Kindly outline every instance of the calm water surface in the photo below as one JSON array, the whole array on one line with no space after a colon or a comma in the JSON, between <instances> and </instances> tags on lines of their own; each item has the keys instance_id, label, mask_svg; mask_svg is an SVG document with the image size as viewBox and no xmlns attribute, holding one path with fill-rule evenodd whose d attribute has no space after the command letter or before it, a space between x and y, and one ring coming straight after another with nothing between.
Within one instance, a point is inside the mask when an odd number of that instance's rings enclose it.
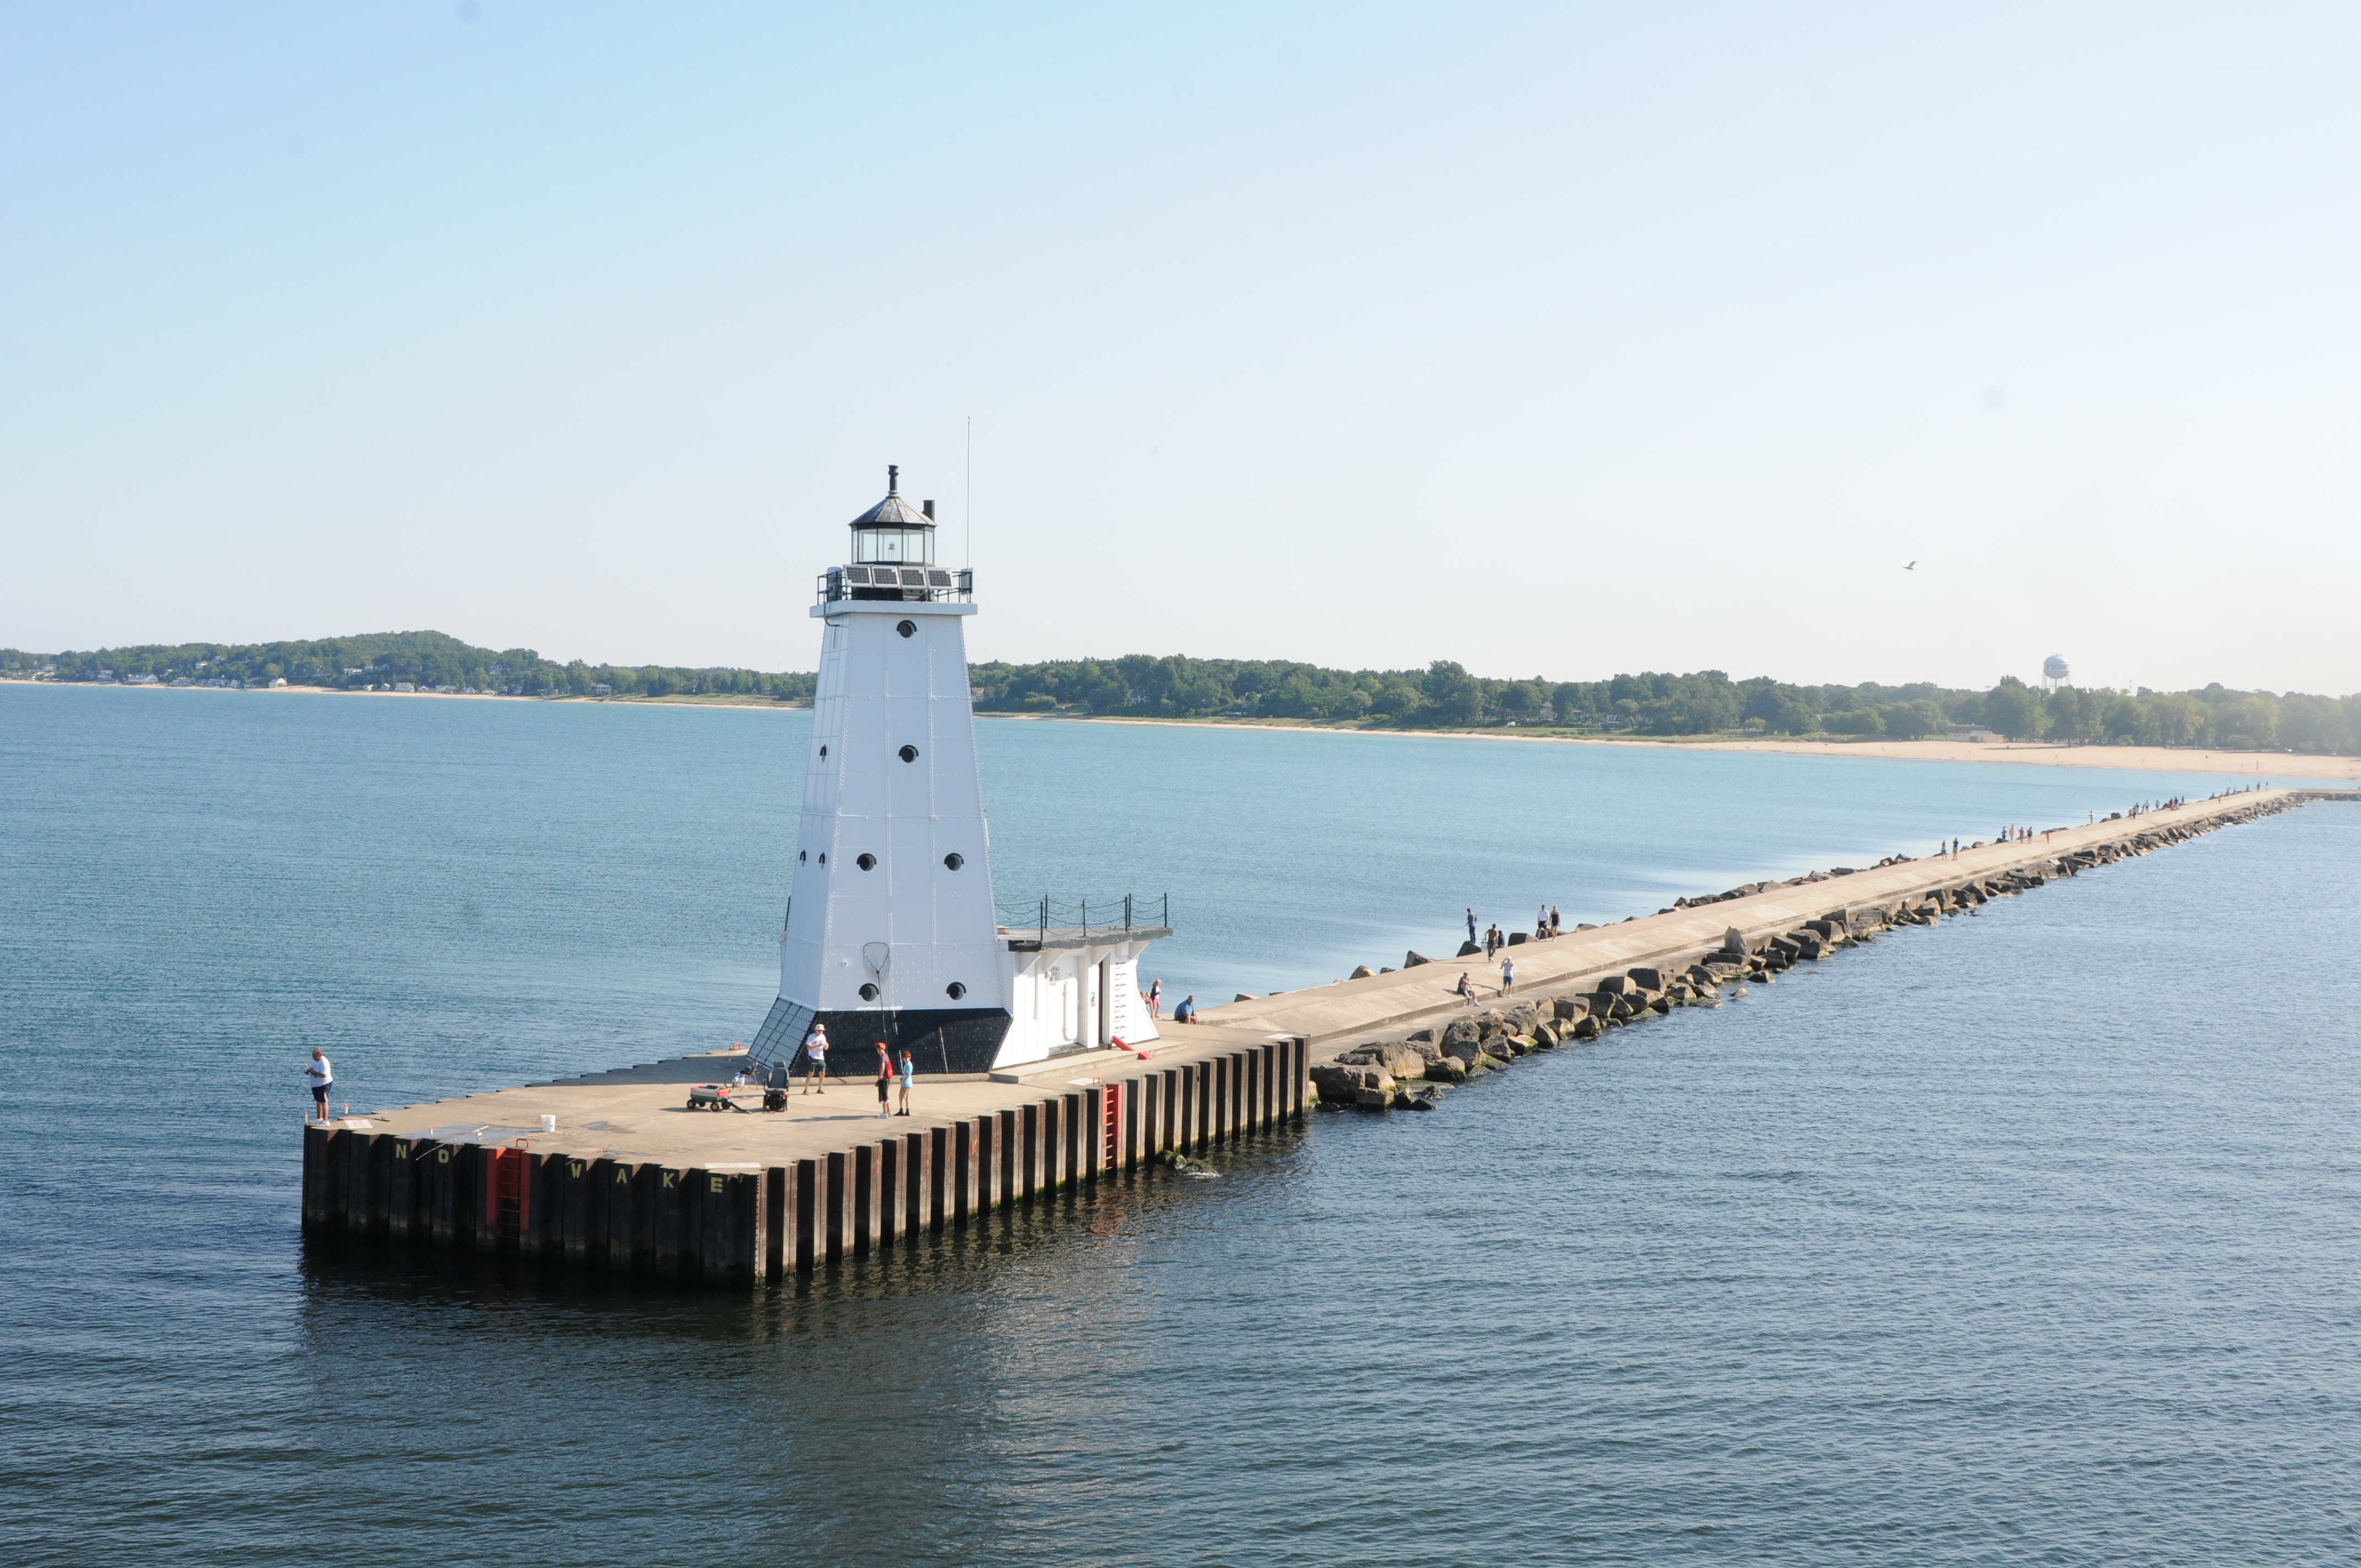
<instances>
[{"instance_id":1,"label":"calm water surface","mask_svg":"<svg viewBox=\"0 0 2361 1568\"><path fill-rule=\"evenodd\" d=\"M325 1044L357 1103L400 1102L743 1038L767 1003L805 733L799 714L0 687L0 1556L12 1563L649 1563L2345 1562L2361 1555L2355 951L2361 938L2361 809L2317 806L1885 940L1717 1011L1688 1011L1454 1092L1436 1115L1324 1119L1226 1156L1220 1181L1149 1180L763 1297L719 1297L302 1245L295 1210L302 1050ZM1171 891L1180 938L1157 951L1169 984L1213 996L1305 983L1450 942L1463 905L1510 925L1550 898L1572 918L1620 918L1691 893L2217 785L2185 775L1011 722L980 731L1003 894Z\"/></svg>"}]
</instances>

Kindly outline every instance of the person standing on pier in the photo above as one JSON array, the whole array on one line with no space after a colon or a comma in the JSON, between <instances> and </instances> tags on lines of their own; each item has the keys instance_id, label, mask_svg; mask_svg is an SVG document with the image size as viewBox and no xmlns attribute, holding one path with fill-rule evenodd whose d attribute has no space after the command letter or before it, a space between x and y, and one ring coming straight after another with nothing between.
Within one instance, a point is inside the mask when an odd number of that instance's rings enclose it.
<instances>
[{"instance_id":1,"label":"person standing on pier","mask_svg":"<svg viewBox=\"0 0 2361 1568\"><path fill-rule=\"evenodd\" d=\"M1559 908L1554 905L1549 907L1548 921L1550 935L1554 938L1559 936L1562 928Z\"/></svg>"},{"instance_id":2,"label":"person standing on pier","mask_svg":"<svg viewBox=\"0 0 2361 1568\"><path fill-rule=\"evenodd\" d=\"M915 1074L915 1064L913 1053L906 1047L901 1055L900 1072L900 1095L898 1114L905 1117L910 1114L910 1098Z\"/></svg>"},{"instance_id":3,"label":"person standing on pier","mask_svg":"<svg viewBox=\"0 0 2361 1568\"><path fill-rule=\"evenodd\" d=\"M827 1069L826 1061L829 1044L823 1025L816 1020L804 1044L807 1063L805 1091L807 1095L816 1092L823 1094Z\"/></svg>"},{"instance_id":4,"label":"person standing on pier","mask_svg":"<svg viewBox=\"0 0 2361 1568\"><path fill-rule=\"evenodd\" d=\"M889 1048L884 1042L879 1040L876 1044L877 1058L876 1093L879 1109L877 1114L881 1119L891 1115L891 1091L895 1076L895 1067Z\"/></svg>"},{"instance_id":5,"label":"person standing on pier","mask_svg":"<svg viewBox=\"0 0 2361 1568\"><path fill-rule=\"evenodd\" d=\"M1513 957L1506 957L1501 959L1501 977L1500 994L1506 996L1513 991L1514 976Z\"/></svg>"},{"instance_id":6,"label":"person standing on pier","mask_svg":"<svg viewBox=\"0 0 2361 1568\"><path fill-rule=\"evenodd\" d=\"M1147 998L1149 1015L1152 1021L1160 1018L1161 981L1158 978L1152 981Z\"/></svg>"},{"instance_id":7,"label":"person standing on pier","mask_svg":"<svg viewBox=\"0 0 2361 1568\"><path fill-rule=\"evenodd\" d=\"M1477 919L1470 906L1466 915L1468 941L1472 943L1477 941Z\"/></svg>"},{"instance_id":8,"label":"person standing on pier","mask_svg":"<svg viewBox=\"0 0 2361 1568\"><path fill-rule=\"evenodd\" d=\"M323 1122L331 1119L326 1100L334 1082L332 1067L323 1049L314 1047L303 1070L313 1096L318 1119ZM312 1119L308 1113L307 1121Z\"/></svg>"}]
</instances>

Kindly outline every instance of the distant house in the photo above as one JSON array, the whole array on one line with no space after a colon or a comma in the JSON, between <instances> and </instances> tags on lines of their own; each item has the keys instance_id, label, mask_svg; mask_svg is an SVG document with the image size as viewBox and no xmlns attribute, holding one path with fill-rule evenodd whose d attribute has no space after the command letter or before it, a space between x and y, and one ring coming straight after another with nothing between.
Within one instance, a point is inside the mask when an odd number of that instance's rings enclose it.
<instances>
[{"instance_id":1,"label":"distant house","mask_svg":"<svg viewBox=\"0 0 2361 1568\"><path fill-rule=\"evenodd\" d=\"M284 687L289 684L284 677L274 677L269 683L269 687L274 688Z\"/></svg>"},{"instance_id":2,"label":"distant house","mask_svg":"<svg viewBox=\"0 0 2361 1568\"><path fill-rule=\"evenodd\" d=\"M1953 728L1948 730L1948 740L1954 741L1968 741L1980 742L1999 741L2004 738L1995 731L1982 728Z\"/></svg>"},{"instance_id":3,"label":"distant house","mask_svg":"<svg viewBox=\"0 0 2361 1568\"><path fill-rule=\"evenodd\" d=\"M598 683L592 685L591 693L594 696L610 696L613 689L610 684Z\"/></svg>"},{"instance_id":4,"label":"distant house","mask_svg":"<svg viewBox=\"0 0 2361 1568\"><path fill-rule=\"evenodd\" d=\"M398 693L414 693L416 689L414 683L407 682L397 682L392 684L392 690Z\"/></svg>"}]
</instances>

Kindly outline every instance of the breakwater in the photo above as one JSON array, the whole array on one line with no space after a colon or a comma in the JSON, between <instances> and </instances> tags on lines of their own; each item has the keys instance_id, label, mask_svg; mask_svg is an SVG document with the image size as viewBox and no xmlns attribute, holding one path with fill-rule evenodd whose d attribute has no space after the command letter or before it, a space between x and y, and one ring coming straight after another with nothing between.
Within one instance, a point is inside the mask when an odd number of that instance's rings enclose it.
<instances>
[{"instance_id":1,"label":"breakwater","mask_svg":"<svg viewBox=\"0 0 2361 1568\"><path fill-rule=\"evenodd\" d=\"M1896 861L1866 873L1844 870L1691 901L1653 919L1606 928L1565 955L1550 951L1568 939L1521 943L1509 950L1534 978L1512 995L1495 990L1491 1006L1456 996L1435 1024L1347 1045L1312 1069L1323 1106L1372 1110L1435 1108L1439 1084L1455 1084L1541 1051L1598 1038L1609 1030L1668 1014L1676 1006L1715 1006L1804 962L1817 962L1895 927L1934 925L1987 904L2319 798L2361 800L2355 792L2269 791L2110 822L2065 835L2015 840L1923 861ZM1697 944L1713 922L1701 909L1729 919L1716 942ZM1645 961L1618 966L1617 954L1640 953ZM1386 990L1370 988L1375 1004Z\"/></svg>"},{"instance_id":2,"label":"breakwater","mask_svg":"<svg viewBox=\"0 0 2361 1568\"><path fill-rule=\"evenodd\" d=\"M310 1234L482 1252L664 1279L741 1287L862 1257L1056 1195L1133 1177L1151 1161L1178 1160L1327 1104L1433 1107L1437 1086L1686 1004L1710 1004L1730 989L1828 956L1891 925L1926 922L2297 804L2318 792L2265 791L1842 875L1818 874L1512 949L1521 975L1514 990L1470 1008L1453 989L1461 965L1433 963L1214 1008L1158 1046L1153 1061L1116 1052L1059 1059L1017 1082L924 1082L909 1129L877 1129L862 1087L836 1082L833 1111L797 1094L782 1113L694 1110L686 1086L728 1074L729 1058L698 1058L403 1108L306 1129L302 1219Z\"/></svg>"}]
</instances>

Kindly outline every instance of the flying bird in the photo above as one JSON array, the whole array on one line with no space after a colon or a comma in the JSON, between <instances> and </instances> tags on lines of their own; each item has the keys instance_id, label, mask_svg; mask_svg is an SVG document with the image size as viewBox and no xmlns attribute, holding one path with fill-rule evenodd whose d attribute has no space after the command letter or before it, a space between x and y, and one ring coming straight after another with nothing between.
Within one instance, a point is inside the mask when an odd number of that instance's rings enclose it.
<instances>
[{"instance_id":1,"label":"flying bird","mask_svg":"<svg viewBox=\"0 0 2361 1568\"><path fill-rule=\"evenodd\" d=\"M1915 570L1916 561L1914 560L1905 566L1905 571L1910 570Z\"/></svg>"}]
</instances>

